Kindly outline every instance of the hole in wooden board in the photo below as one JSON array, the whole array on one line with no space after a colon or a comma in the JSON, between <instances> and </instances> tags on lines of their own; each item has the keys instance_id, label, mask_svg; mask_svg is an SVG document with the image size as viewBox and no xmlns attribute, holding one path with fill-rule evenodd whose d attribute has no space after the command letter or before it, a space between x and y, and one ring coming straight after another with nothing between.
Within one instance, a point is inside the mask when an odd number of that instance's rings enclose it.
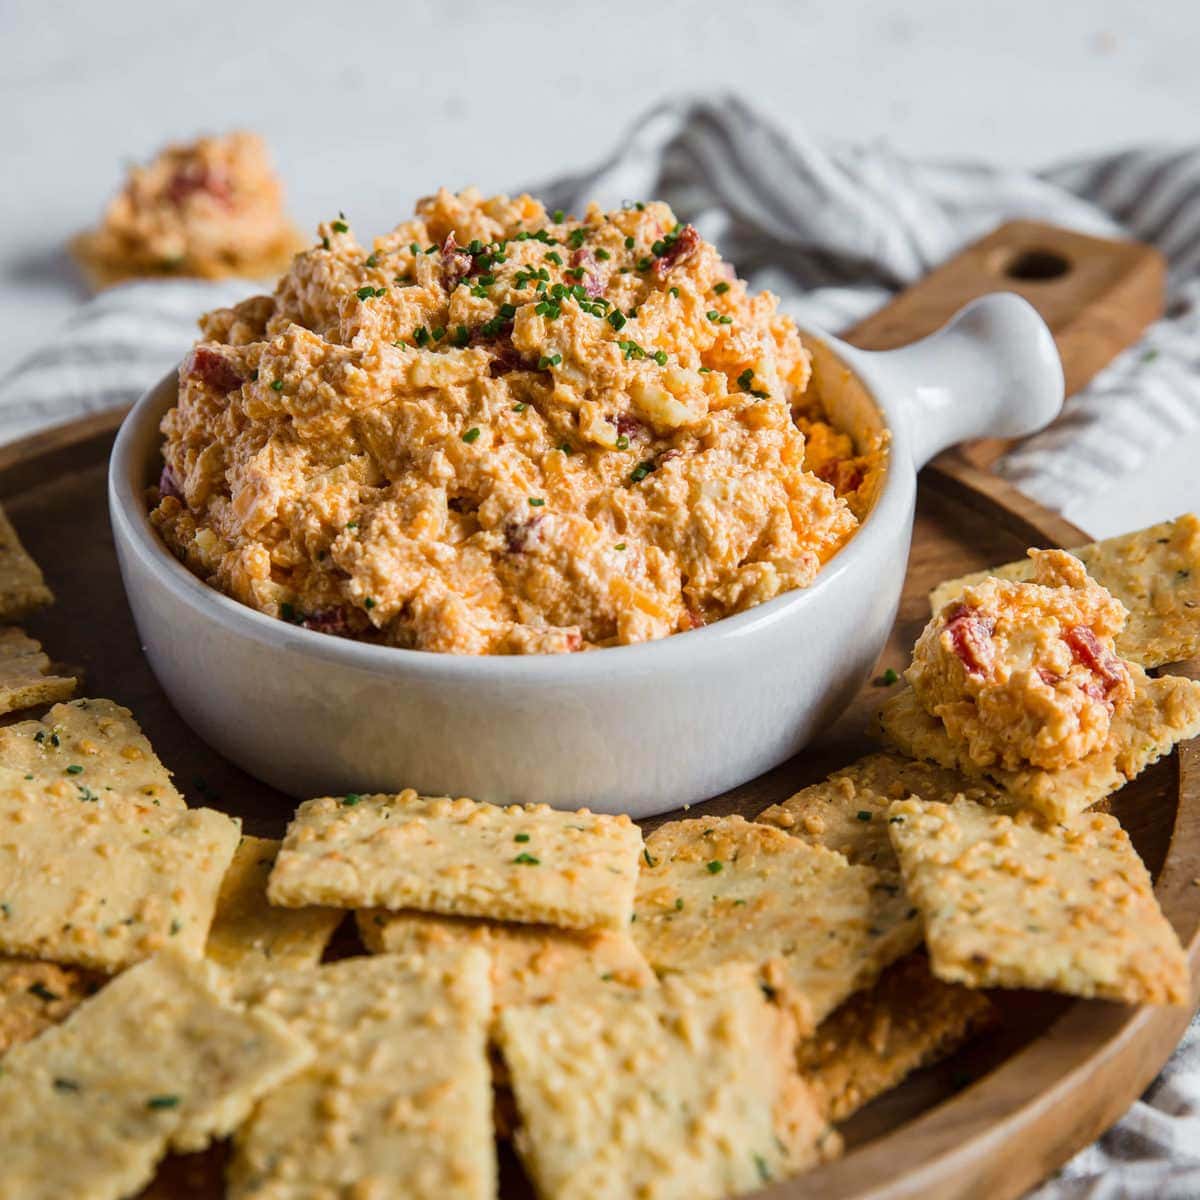
<instances>
[{"instance_id":1,"label":"hole in wooden board","mask_svg":"<svg viewBox=\"0 0 1200 1200\"><path fill-rule=\"evenodd\" d=\"M1035 248L1021 252L1004 267L1004 274L1010 278L1026 281L1044 281L1059 278L1071 270L1071 262L1067 257L1056 251Z\"/></svg>"}]
</instances>

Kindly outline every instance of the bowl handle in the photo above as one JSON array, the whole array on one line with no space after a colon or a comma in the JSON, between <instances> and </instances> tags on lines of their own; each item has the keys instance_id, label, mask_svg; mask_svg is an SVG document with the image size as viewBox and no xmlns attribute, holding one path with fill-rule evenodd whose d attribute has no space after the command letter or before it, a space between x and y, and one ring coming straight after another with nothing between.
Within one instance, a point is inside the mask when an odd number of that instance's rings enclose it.
<instances>
[{"instance_id":1,"label":"bowl handle","mask_svg":"<svg viewBox=\"0 0 1200 1200\"><path fill-rule=\"evenodd\" d=\"M919 468L952 444L983 437L1013 438L1027 435L1048 425L1060 412L1064 396L1064 374L1052 333L1030 303L1013 293L997 293L974 300L938 331L921 340L893 351L865 351L840 343L836 351L860 375L894 419L906 424L915 467Z\"/></svg>"}]
</instances>

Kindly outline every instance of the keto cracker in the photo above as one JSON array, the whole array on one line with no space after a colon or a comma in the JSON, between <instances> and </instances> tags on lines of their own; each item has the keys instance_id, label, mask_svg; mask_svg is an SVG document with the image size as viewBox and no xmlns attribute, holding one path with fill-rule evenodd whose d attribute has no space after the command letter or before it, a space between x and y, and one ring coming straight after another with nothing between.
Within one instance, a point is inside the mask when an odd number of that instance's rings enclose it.
<instances>
[{"instance_id":1,"label":"keto cracker","mask_svg":"<svg viewBox=\"0 0 1200 1200\"><path fill-rule=\"evenodd\" d=\"M758 814L757 821L778 827L808 842L843 854L851 864L871 866L890 876L899 876L899 867L887 833L887 810L893 800L917 795L924 799L943 800L961 793L990 806L1012 805L1003 792L991 785L935 765L890 754L871 754Z\"/></svg>"},{"instance_id":2,"label":"keto cracker","mask_svg":"<svg viewBox=\"0 0 1200 1200\"><path fill-rule=\"evenodd\" d=\"M289 827L269 883L270 902L289 906L315 904L339 907L405 909L579 928L625 928L630 918L642 844L641 831L626 817L554 810L544 805L500 807L467 799L427 798L409 790L397 795L329 797L304 802Z\"/></svg>"},{"instance_id":3,"label":"keto cracker","mask_svg":"<svg viewBox=\"0 0 1200 1200\"><path fill-rule=\"evenodd\" d=\"M240 822L210 809L176 811L155 806L153 801L104 792L83 795L84 785L68 784L71 794L64 797L6 771L0 777L0 954L42 958L115 972L168 946L199 956L208 933L222 877L239 841Z\"/></svg>"},{"instance_id":4,"label":"keto cracker","mask_svg":"<svg viewBox=\"0 0 1200 1200\"><path fill-rule=\"evenodd\" d=\"M651 987L657 979L627 931L570 931L548 926L489 922L477 919L375 909L356 913L361 939L372 953L405 953L479 946L490 955L493 1010L570 999L587 999L608 987Z\"/></svg>"},{"instance_id":5,"label":"keto cracker","mask_svg":"<svg viewBox=\"0 0 1200 1200\"><path fill-rule=\"evenodd\" d=\"M598 993L592 1001L506 1009L499 1018L499 1043L511 1076L520 1120L514 1142L542 1200L619 1200L636 1195L670 1200L710 1200L756 1189L836 1154L841 1145L793 1068L784 1016L765 1000L759 987L746 976L724 988L695 990L674 979L655 991Z\"/></svg>"},{"instance_id":6,"label":"keto cracker","mask_svg":"<svg viewBox=\"0 0 1200 1200\"><path fill-rule=\"evenodd\" d=\"M0 1200L116 1200L134 1194L152 1175L155 1164L169 1147L191 1152L230 1132L244 1118L255 1100L309 1062L309 1048L271 1015L247 1012L226 1000L219 971L202 961L166 952L129 970L88 999L63 1023L5 1054L0 1084Z\"/></svg>"},{"instance_id":7,"label":"keto cracker","mask_svg":"<svg viewBox=\"0 0 1200 1200\"><path fill-rule=\"evenodd\" d=\"M345 917L344 910L315 907L292 909L269 905L266 897L267 883L281 844L278 840L243 835L221 882L216 907L205 950L206 956L227 970L245 976L265 969L313 966L319 962L338 925Z\"/></svg>"},{"instance_id":8,"label":"keto cracker","mask_svg":"<svg viewBox=\"0 0 1200 1200\"><path fill-rule=\"evenodd\" d=\"M708 972L739 963L750 965L794 1016L800 1033L808 1033L848 995L873 983L884 968L920 943L920 925L897 879L868 866L851 865L842 855L740 817L701 817L663 824L648 838L631 933L645 957L658 972Z\"/></svg>"},{"instance_id":9,"label":"keto cracker","mask_svg":"<svg viewBox=\"0 0 1200 1200\"><path fill-rule=\"evenodd\" d=\"M0 1056L11 1047L34 1038L44 1030L61 1022L85 999L99 987L103 977L72 967L64 967L51 962L23 959L0 959Z\"/></svg>"},{"instance_id":10,"label":"keto cracker","mask_svg":"<svg viewBox=\"0 0 1200 1200\"><path fill-rule=\"evenodd\" d=\"M49 657L43 652L41 644L15 627L0 628L0 714L67 699L74 693L77 683L75 677L54 675Z\"/></svg>"},{"instance_id":11,"label":"keto cracker","mask_svg":"<svg viewBox=\"0 0 1200 1200\"><path fill-rule=\"evenodd\" d=\"M1124 604L1130 615L1125 628L1115 639L1119 655L1148 669L1200 655L1200 519L1192 513L1145 529L1087 545L1070 551L1083 562L1090 576ZM1027 559L941 583L931 594L930 603L935 615L966 588L991 576L1026 582L1033 577L1033 560Z\"/></svg>"},{"instance_id":12,"label":"keto cracker","mask_svg":"<svg viewBox=\"0 0 1200 1200\"><path fill-rule=\"evenodd\" d=\"M905 689L888 700L879 711L883 734L904 754L931 761L977 779L988 778L1021 805L1033 808L1052 820L1063 821L1081 813L1137 777L1147 767L1171 751L1177 742L1200 735L1200 683L1177 676L1148 677L1136 664L1128 664L1135 691L1131 700L1116 710L1105 745L1067 767L1053 770L1030 767L1015 772L997 766L981 767L970 759L965 748L951 738L940 720L925 712L911 689Z\"/></svg>"},{"instance_id":13,"label":"keto cracker","mask_svg":"<svg viewBox=\"0 0 1200 1200\"><path fill-rule=\"evenodd\" d=\"M11 622L21 618L53 601L53 594L45 583L41 570L22 545L5 511L0 507L0 621Z\"/></svg>"},{"instance_id":14,"label":"keto cracker","mask_svg":"<svg viewBox=\"0 0 1200 1200\"><path fill-rule=\"evenodd\" d=\"M1108 814L1086 814L1060 826L1045 825L1034 813L997 814L961 798L951 805L912 799L891 805L888 824L911 898L921 911L932 970L941 979L974 987L1034 988L1133 1003L1188 1003L1189 965L1176 935L1159 908L1148 873L1118 821Z\"/></svg>"},{"instance_id":15,"label":"keto cracker","mask_svg":"<svg viewBox=\"0 0 1200 1200\"><path fill-rule=\"evenodd\" d=\"M994 1024L999 1016L995 1006L982 992L939 981L931 973L925 955L913 954L888 967L874 987L851 997L822 1023L813 1035L797 1043L796 1062L827 1120L841 1122L879 1095L896 1087L909 1073L947 1057L981 1030Z\"/></svg>"},{"instance_id":16,"label":"keto cracker","mask_svg":"<svg viewBox=\"0 0 1200 1200\"><path fill-rule=\"evenodd\" d=\"M0 727L0 762L6 767L45 781L60 781L70 785L71 795L81 786L93 792L116 792L133 795L172 810L184 810L185 802L171 782L171 775L158 758L129 710L107 699L80 699L54 706L42 718Z\"/></svg>"},{"instance_id":17,"label":"keto cracker","mask_svg":"<svg viewBox=\"0 0 1200 1200\"><path fill-rule=\"evenodd\" d=\"M492 1200L496 1185L491 1084L487 1056L487 1027L491 1012L487 954L470 946L461 952L363 957L264 977L254 1008L276 1014L313 1045L317 1056L311 1066L263 1100L237 1135L227 1194L233 1199L296 1200L316 1196L404 1197L408 1200Z\"/></svg>"}]
</instances>

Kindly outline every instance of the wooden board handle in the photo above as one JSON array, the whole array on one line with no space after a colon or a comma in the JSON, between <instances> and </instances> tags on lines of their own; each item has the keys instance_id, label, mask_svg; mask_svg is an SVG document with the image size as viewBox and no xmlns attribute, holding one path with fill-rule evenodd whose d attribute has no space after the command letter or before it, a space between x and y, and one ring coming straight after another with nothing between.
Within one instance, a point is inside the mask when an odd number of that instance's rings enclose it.
<instances>
[{"instance_id":1,"label":"wooden board handle","mask_svg":"<svg viewBox=\"0 0 1200 1200\"><path fill-rule=\"evenodd\" d=\"M1033 221L1012 221L974 243L897 296L884 307L841 335L851 344L870 350L892 349L910 343L938 329L966 303L992 291L1013 291L1037 308L1053 334L1063 362L1067 395L1079 390L1103 367L1140 338L1147 326L1162 316L1167 264L1159 251L1145 244L1094 237ZM987 467L1010 443L991 440L973 443L959 452L977 467Z\"/></svg>"}]
</instances>

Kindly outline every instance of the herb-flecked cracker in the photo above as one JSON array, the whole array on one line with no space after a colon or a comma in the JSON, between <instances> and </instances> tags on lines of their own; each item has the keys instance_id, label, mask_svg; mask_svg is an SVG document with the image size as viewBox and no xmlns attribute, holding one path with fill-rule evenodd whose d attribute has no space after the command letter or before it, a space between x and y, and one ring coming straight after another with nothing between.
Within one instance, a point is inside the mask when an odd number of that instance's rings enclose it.
<instances>
[{"instance_id":1,"label":"herb-flecked cracker","mask_svg":"<svg viewBox=\"0 0 1200 1200\"><path fill-rule=\"evenodd\" d=\"M746 978L725 988L696 990L675 979L656 991L599 993L592 1001L507 1009L499 1016L499 1043L511 1077L520 1119L514 1141L542 1200L619 1200L633 1195L711 1200L757 1188L835 1155L841 1146L792 1066L782 1014L766 1001L757 985Z\"/></svg>"},{"instance_id":2,"label":"herb-flecked cracker","mask_svg":"<svg viewBox=\"0 0 1200 1200\"><path fill-rule=\"evenodd\" d=\"M609 986L653 987L657 979L627 931L606 930L576 931L541 925L490 922L474 918L449 917L408 911L395 912L362 909L356 914L361 938L371 952L410 953L475 945L484 948L490 955L493 1009L589 997Z\"/></svg>"},{"instance_id":3,"label":"herb-flecked cracker","mask_svg":"<svg viewBox=\"0 0 1200 1200\"><path fill-rule=\"evenodd\" d=\"M554 810L544 805L501 807L463 799L421 797L410 789L398 795L330 797L307 801L299 807L289 827L269 883L270 902L285 905L319 904L338 907L408 909L577 928L623 928L629 923L642 843L640 830L626 817Z\"/></svg>"},{"instance_id":4,"label":"herb-flecked cracker","mask_svg":"<svg viewBox=\"0 0 1200 1200\"><path fill-rule=\"evenodd\" d=\"M40 643L16 628L3 626L0 630L0 713L14 712L24 708L67 699L74 693L77 683L74 677L54 674L51 661L43 651Z\"/></svg>"},{"instance_id":5,"label":"herb-flecked cracker","mask_svg":"<svg viewBox=\"0 0 1200 1200\"><path fill-rule=\"evenodd\" d=\"M311 1050L272 1016L246 1011L225 999L219 974L210 964L169 953L159 955L124 973L87 1000L63 1023L5 1054L0 1084L0 1200L116 1200L133 1194L152 1176L154 1165L170 1146L183 1151L200 1150L212 1138L228 1134L245 1116L256 1099L309 1062Z\"/></svg>"},{"instance_id":6,"label":"herb-flecked cracker","mask_svg":"<svg viewBox=\"0 0 1200 1200\"><path fill-rule=\"evenodd\" d=\"M34 1038L44 1030L61 1022L85 999L99 987L103 977L81 969L38 960L13 958L0 960L0 1056L11 1047Z\"/></svg>"},{"instance_id":7,"label":"herb-flecked cracker","mask_svg":"<svg viewBox=\"0 0 1200 1200\"><path fill-rule=\"evenodd\" d=\"M1019 804L1033 808L1052 820L1067 820L1101 801L1172 750L1177 742L1200 735L1200 683L1178 676L1149 677L1135 664L1128 665L1134 689L1133 698L1114 713L1106 744L1067 767L1053 770L1031 767L1015 771L996 766L982 767L972 761L965 748L950 737L941 721L926 712L911 689L904 689L884 703L879 713L882 730L889 741L904 753L978 779L990 779Z\"/></svg>"},{"instance_id":8,"label":"herb-flecked cracker","mask_svg":"<svg viewBox=\"0 0 1200 1200\"><path fill-rule=\"evenodd\" d=\"M60 781L70 785L70 795L84 788L93 793L111 791L143 798L167 809L184 810L185 802L171 782L171 777L128 710L108 699L79 699L53 706L42 718L0 727L0 763L12 770L32 775L39 780Z\"/></svg>"},{"instance_id":9,"label":"herb-flecked cracker","mask_svg":"<svg viewBox=\"0 0 1200 1200\"><path fill-rule=\"evenodd\" d=\"M362 957L263 978L255 1009L278 1015L316 1048L314 1064L262 1101L237 1136L227 1193L234 1200L323 1196L404 1197L408 1200L492 1200L496 1171L486 1034L491 1012L487 954L476 947L456 952Z\"/></svg>"},{"instance_id":10,"label":"herb-flecked cracker","mask_svg":"<svg viewBox=\"0 0 1200 1200\"><path fill-rule=\"evenodd\" d=\"M1084 564L1090 576L1124 604L1129 613L1128 624L1116 638L1116 649L1122 657L1148 668L1200 655L1200 519L1190 512L1174 520L1071 550ZM990 576L1021 581L1032 579L1033 562L1027 559L941 583L930 595L931 607L936 614L966 588Z\"/></svg>"},{"instance_id":11,"label":"herb-flecked cracker","mask_svg":"<svg viewBox=\"0 0 1200 1200\"><path fill-rule=\"evenodd\" d=\"M16 620L52 602L53 594L45 583L41 570L22 545L5 511L0 507L0 621L9 622Z\"/></svg>"},{"instance_id":12,"label":"herb-flecked cracker","mask_svg":"<svg viewBox=\"0 0 1200 1200\"><path fill-rule=\"evenodd\" d=\"M636 899L636 919L630 930L647 961L659 972L707 972L736 963L750 964L794 1015L801 1033L809 1032L848 995L873 983L883 969L919 944L921 927L897 880L871 867L852 865L841 855L740 817L700 817L666 823L649 836Z\"/></svg>"},{"instance_id":13,"label":"herb-flecked cracker","mask_svg":"<svg viewBox=\"0 0 1200 1200\"><path fill-rule=\"evenodd\" d=\"M169 946L194 955L202 953L223 875L240 838L240 824L224 814L206 809L171 811L148 800L104 792L85 797L69 783L70 795L60 796L7 770L0 781L0 954L50 959L114 972Z\"/></svg>"},{"instance_id":14,"label":"herb-flecked cracker","mask_svg":"<svg viewBox=\"0 0 1200 1200\"><path fill-rule=\"evenodd\" d=\"M776 826L812 844L841 853L853 864L872 866L889 875L899 875L899 867L887 833L887 810L893 800L919 795L923 799L949 799L960 793L990 806L1012 805L1000 789L952 770L892 754L871 754L758 814L757 821Z\"/></svg>"},{"instance_id":15,"label":"herb-flecked cracker","mask_svg":"<svg viewBox=\"0 0 1200 1200\"><path fill-rule=\"evenodd\" d=\"M1149 875L1118 821L1108 814L1086 814L1063 825L1043 825L1035 813L998 814L963 799L950 805L916 800L898 801L891 807L889 830L900 860L908 893L921 912L932 970L941 979L977 987L1034 988L1135 1003L1187 1003L1189 990L1188 963L1175 933L1158 906Z\"/></svg>"},{"instance_id":16,"label":"herb-flecked cracker","mask_svg":"<svg viewBox=\"0 0 1200 1200\"><path fill-rule=\"evenodd\" d=\"M338 925L345 919L345 910L315 907L287 908L269 905L266 896L267 881L279 849L280 841L243 835L223 878L205 949L206 956L227 970L243 975L264 969L312 966L319 962Z\"/></svg>"},{"instance_id":17,"label":"herb-flecked cracker","mask_svg":"<svg viewBox=\"0 0 1200 1200\"><path fill-rule=\"evenodd\" d=\"M997 1009L984 993L938 980L930 972L927 958L920 953L907 956L887 969L872 988L852 996L822 1023L813 1035L797 1043L796 1064L829 1121L842 1122L874 1098L896 1086L911 1072L944 1058L998 1018Z\"/></svg>"}]
</instances>

